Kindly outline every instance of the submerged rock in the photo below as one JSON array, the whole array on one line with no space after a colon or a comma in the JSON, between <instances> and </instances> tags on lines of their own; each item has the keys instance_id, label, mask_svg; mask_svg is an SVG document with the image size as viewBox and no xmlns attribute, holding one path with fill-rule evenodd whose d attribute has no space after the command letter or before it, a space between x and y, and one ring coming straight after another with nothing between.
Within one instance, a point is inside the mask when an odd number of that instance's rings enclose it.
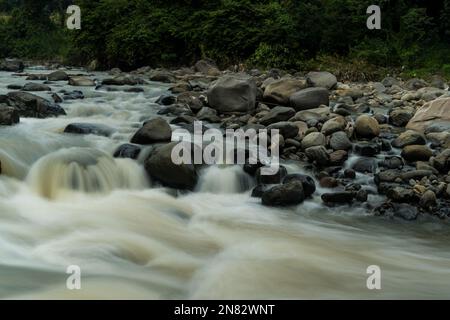
<instances>
[{"instance_id":1,"label":"submerged rock","mask_svg":"<svg viewBox=\"0 0 450 320\"><path fill-rule=\"evenodd\" d=\"M0 125L6 125L10 126L14 124L19 123L20 119L18 111L14 108L3 105L0 104Z\"/></svg>"},{"instance_id":2,"label":"submerged rock","mask_svg":"<svg viewBox=\"0 0 450 320\"><path fill-rule=\"evenodd\" d=\"M352 203L356 195L352 192L344 191L345 192L330 193L326 193L322 194L321 198L324 203L329 205L336 204L348 204Z\"/></svg>"},{"instance_id":3,"label":"submerged rock","mask_svg":"<svg viewBox=\"0 0 450 320\"><path fill-rule=\"evenodd\" d=\"M27 92L19 91L12 91L14 92L9 92L6 96L0 97L0 101L5 101L6 104L16 109L21 117L28 117L43 118L62 115L66 114L63 108L56 104L36 95Z\"/></svg>"},{"instance_id":4,"label":"submerged rock","mask_svg":"<svg viewBox=\"0 0 450 320\"><path fill-rule=\"evenodd\" d=\"M114 129L105 125L100 124L84 123L73 123L66 126L64 133L82 134L84 135L91 134L109 137L110 136L111 136L114 131Z\"/></svg>"},{"instance_id":5,"label":"submerged rock","mask_svg":"<svg viewBox=\"0 0 450 320\"><path fill-rule=\"evenodd\" d=\"M313 178L307 175L301 174L290 174L285 176L283 180L283 184L286 184L295 181L301 182L302 184L305 197L309 197L314 194L316 190L316 186Z\"/></svg>"},{"instance_id":6,"label":"submerged rock","mask_svg":"<svg viewBox=\"0 0 450 320\"><path fill-rule=\"evenodd\" d=\"M282 185L275 186L270 189L262 194L262 204L268 206L287 206L300 204L304 201L305 197L302 183L294 180Z\"/></svg>"},{"instance_id":7,"label":"submerged rock","mask_svg":"<svg viewBox=\"0 0 450 320\"><path fill-rule=\"evenodd\" d=\"M119 158L126 158L137 159L141 151L141 149L139 146L131 144L124 144L120 146L119 146L115 152L114 153L114 157Z\"/></svg>"}]
</instances>

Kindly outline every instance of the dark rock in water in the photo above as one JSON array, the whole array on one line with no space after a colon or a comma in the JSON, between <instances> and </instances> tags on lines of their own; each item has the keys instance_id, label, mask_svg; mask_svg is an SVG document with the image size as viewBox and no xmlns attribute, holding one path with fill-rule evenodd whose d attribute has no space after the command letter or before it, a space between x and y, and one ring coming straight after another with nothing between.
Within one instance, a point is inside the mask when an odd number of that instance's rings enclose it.
<instances>
[{"instance_id":1,"label":"dark rock in water","mask_svg":"<svg viewBox=\"0 0 450 320\"><path fill-rule=\"evenodd\" d=\"M137 159L141 151L141 149L139 146L131 144L124 144L120 146L119 146L117 150L114 153L114 157L119 158L126 158Z\"/></svg>"},{"instance_id":2,"label":"dark rock in water","mask_svg":"<svg viewBox=\"0 0 450 320\"><path fill-rule=\"evenodd\" d=\"M151 153L148 159L146 160L144 165L147 172L151 178L156 180L169 187L180 189L194 189L197 183L198 179L196 168L193 164L177 164L172 161L172 152L175 147L180 148L182 147L186 149L190 148L191 152L194 152L195 145L187 142L172 142L156 149L155 151ZM193 155L190 156L193 160Z\"/></svg>"},{"instance_id":3,"label":"dark rock in water","mask_svg":"<svg viewBox=\"0 0 450 320\"><path fill-rule=\"evenodd\" d=\"M270 131L271 130L279 130L279 132L285 139L290 138L294 138L298 135L299 131L299 129L294 123L285 121L286 122L281 122L273 123L266 128Z\"/></svg>"},{"instance_id":4,"label":"dark rock in water","mask_svg":"<svg viewBox=\"0 0 450 320\"><path fill-rule=\"evenodd\" d=\"M417 202L418 198L414 191L411 189L406 188L402 187L395 187L387 191L386 196L394 202L405 203Z\"/></svg>"},{"instance_id":5,"label":"dark rock in water","mask_svg":"<svg viewBox=\"0 0 450 320\"><path fill-rule=\"evenodd\" d=\"M372 142L359 142L353 145L354 146L353 151L357 154L362 155L360 156L372 157L378 154L381 150L380 145L376 143Z\"/></svg>"},{"instance_id":6,"label":"dark rock in water","mask_svg":"<svg viewBox=\"0 0 450 320\"><path fill-rule=\"evenodd\" d=\"M191 109L188 106L179 104L174 104L165 107L157 112L160 115L172 115L176 116L181 115L193 115L193 113Z\"/></svg>"},{"instance_id":7,"label":"dark rock in water","mask_svg":"<svg viewBox=\"0 0 450 320\"><path fill-rule=\"evenodd\" d=\"M253 111L255 109L257 92L256 84L253 79L245 77L229 76L225 76L220 78L210 86L207 93L208 101L210 107L222 113L231 113L235 112L240 113Z\"/></svg>"},{"instance_id":8,"label":"dark rock in water","mask_svg":"<svg viewBox=\"0 0 450 320\"><path fill-rule=\"evenodd\" d=\"M94 80L81 76L71 76L69 79L69 85L74 86L95 86L96 84Z\"/></svg>"},{"instance_id":9,"label":"dark rock in water","mask_svg":"<svg viewBox=\"0 0 450 320\"><path fill-rule=\"evenodd\" d=\"M156 101L157 104L164 105L171 105L176 103L177 99L175 96L171 95L161 95Z\"/></svg>"},{"instance_id":10,"label":"dark rock in water","mask_svg":"<svg viewBox=\"0 0 450 320\"><path fill-rule=\"evenodd\" d=\"M7 89L12 90L21 90L23 86L22 85L10 84L12 85L9 85L8 84Z\"/></svg>"},{"instance_id":11,"label":"dark rock in water","mask_svg":"<svg viewBox=\"0 0 450 320\"><path fill-rule=\"evenodd\" d=\"M291 107L298 111L312 109L319 107L321 105L329 105L329 91L325 88L316 87L318 88L309 88L303 89L293 94L289 98L289 103Z\"/></svg>"},{"instance_id":12,"label":"dark rock in water","mask_svg":"<svg viewBox=\"0 0 450 320\"><path fill-rule=\"evenodd\" d=\"M26 83L22 88L23 91L51 91L51 88L45 84L33 83L29 82L31 83Z\"/></svg>"},{"instance_id":13,"label":"dark rock in water","mask_svg":"<svg viewBox=\"0 0 450 320\"><path fill-rule=\"evenodd\" d=\"M6 100L6 104L16 109L21 117L28 117L43 118L62 115L66 114L63 108L56 104L36 95L27 92L19 91L8 92L7 96L3 96L0 100Z\"/></svg>"},{"instance_id":14,"label":"dark rock in water","mask_svg":"<svg viewBox=\"0 0 450 320\"><path fill-rule=\"evenodd\" d=\"M24 65L22 61L17 59L5 59L1 61L0 62L0 71L15 72L22 72L24 68Z\"/></svg>"},{"instance_id":15,"label":"dark rock in water","mask_svg":"<svg viewBox=\"0 0 450 320\"><path fill-rule=\"evenodd\" d=\"M270 110L271 111L259 120L259 123L265 126L275 123L289 120L291 118L295 115L295 111L293 108L278 106L274 108Z\"/></svg>"},{"instance_id":16,"label":"dark rock in water","mask_svg":"<svg viewBox=\"0 0 450 320\"><path fill-rule=\"evenodd\" d=\"M10 107L0 104L0 125L6 125L10 126L14 124L19 123L20 119L18 111L12 107Z\"/></svg>"},{"instance_id":17,"label":"dark rock in water","mask_svg":"<svg viewBox=\"0 0 450 320\"><path fill-rule=\"evenodd\" d=\"M356 183L351 183L345 186L345 191L347 191L354 192L355 194L362 189L362 186L360 184Z\"/></svg>"},{"instance_id":18,"label":"dark rock in water","mask_svg":"<svg viewBox=\"0 0 450 320\"><path fill-rule=\"evenodd\" d=\"M64 131L65 133L82 134L84 135L91 134L109 137L113 132L114 134L114 129L111 128L105 125L100 124L82 123L72 123L67 126Z\"/></svg>"},{"instance_id":19,"label":"dark rock in water","mask_svg":"<svg viewBox=\"0 0 450 320\"><path fill-rule=\"evenodd\" d=\"M262 195L262 201L263 205L270 206L287 206L300 204L304 201L305 197L302 183L297 181L293 181L291 182L273 187L269 190L264 192Z\"/></svg>"},{"instance_id":20,"label":"dark rock in water","mask_svg":"<svg viewBox=\"0 0 450 320\"><path fill-rule=\"evenodd\" d=\"M251 197L256 198L261 198L264 192L268 191L271 187L267 185L259 184L252 190Z\"/></svg>"},{"instance_id":21,"label":"dark rock in water","mask_svg":"<svg viewBox=\"0 0 450 320\"><path fill-rule=\"evenodd\" d=\"M203 108L199 110L196 116L200 121L205 121L211 123L217 123L221 121L220 117L217 115L217 111L211 108L207 107L203 107Z\"/></svg>"},{"instance_id":22,"label":"dark rock in water","mask_svg":"<svg viewBox=\"0 0 450 320\"><path fill-rule=\"evenodd\" d=\"M432 155L432 151L426 146L422 145L407 145L403 150L401 154L404 159L410 162L421 161L428 161Z\"/></svg>"},{"instance_id":23,"label":"dark rock in water","mask_svg":"<svg viewBox=\"0 0 450 320\"><path fill-rule=\"evenodd\" d=\"M186 130L191 133L194 133L195 129L195 127L194 123L180 123L177 125L181 128ZM201 126L202 133L204 133L209 129L210 129L209 127L203 124Z\"/></svg>"},{"instance_id":24,"label":"dark rock in water","mask_svg":"<svg viewBox=\"0 0 450 320\"><path fill-rule=\"evenodd\" d=\"M348 137L346 133L342 131L337 132L333 133L330 139L330 146L335 150L348 150L352 148L352 144Z\"/></svg>"},{"instance_id":25,"label":"dark rock in water","mask_svg":"<svg viewBox=\"0 0 450 320\"><path fill-rule=\"evenodd\" d=\"M257 169L255 174L256 180L258 184L279 184L287 174L287 170L284 166L280 166L279 169L276 174L270 175L263 175L261 171L262 167Z\"/></svg>"},{"instance_id":26,"label":"dark rock in water","mask_svg":"<svg viewBox=\"0 0 450 320\"><path fill-rule=\"evenodd\" d=\"M132 88L127 88L123 90L124 92L129 93L139 93L144 92L144 89L140 87L130 87Z\"/></svg>"},{"instance_id":27,"label":"dark rock in water","mask_svg":"<svg viewBox=\"0 0 450 320\"><path fill-rule=\"evenodd\" d=\"M306 149L305 152L308 158L311 162L315 162L317 165L322 166L327 165L329 161L329 156L325 147L321 146L314 146L316 147L311 147Z\"/></svg>"},{"instance_id":28,"label":"dark rock in water","mask_svg":"<svg viewBox=\"0 0 450 320\"><path fill-rule=\"evenodd\" d=\"M354 179L356 178L356 174L355 170L351 169L346 169L344 172L344 177L348 179Z\"/></svg>"},{"instance_id":29,"label":"dark rock in water","mask_svg":"<svg viewBox=\"0 0 450 320\"><path fill-rule=\"evenodd\" d=\"M416 220L419 214L418 209L415 207L408 204L398 203L385 203L374 210L376 214L391 217L395 217L400 218L404 220L411 221Z\"/></svg>"},{"instance_id":30,"label":"dark rock in water","mask_svg":"<svg viewBox=\"0 0 450 320\"><path fill-rule=\"evenodd\" d=\"M65 94L63 96L64 100L71 100L84 99L84 95L83 92L76 90L75 91L63 93Z\"/></svg>"},{"instance_id":31,"label":"dark rock in water","mask_svg":"<svg viewBox=\"0 0 450 320\"><path fill-rule=\"evenodd\" d=\"M375 172L376 168L376 163L375 159L364 157L362 157L355 161L352 166L352 169L357 172L364 173L371 173Z\"/></svg>"},{"instance_id":32,"label":"dark rock in water","mask_svg":"<svg viewBox=\"0 0 450 320\"><path fill-rule=\"evenodd\" d=\"M382 167L390 169L402 169L405 164L402 158L397 156L393 156L391 157L386 157L383 161L379 162L379 166Z\"/></svg>"},{"instance_id":33,"label":"dark rock in water","mask_svg":"<svg viewBox=\"0 0 450 320\"><path fill-rule=\"evenodd\" d=\"M335 188L339 186L339 184L338 180L332 177L324 177L320 179L320 186L323 188L331 188L329 189Z\"/></svg>"},{"instance_id":34,"label":"dark rock in water","mask_svg":"<svg viewBox=\"0 0 450 320\"><path fill-rule=\"evenodd\" d=\"M50 81L68 81L69 79L69 77L67 73L63 71L59 70L54 72L53 72L48 75L47 78Z\"/></svg>"},{"instance_id":35,"label":"dark rock in water","mask_svg":"<svg viewBox=\"0 0 450 320\"><path fill-rule=\"evenodd\" d=\"M263 166L261 163L254 164L246 163L243 167L244 172L248 173L249 175L254 176L256 174L257 170Z\"/></svg>"},{"instance_id":36,"label":"dark rock in water","mask_svg":"<svg viewBox=\"0 0 450 320\"><path fill-rule=\"evenodd\" d=\"M156 118L146 122L141 129L139 129L131 139L131 143L139 144L143 145L150 144L158 142L168 142L171 140L172 132L171 128L167 121L162 118Z\"/></svg>"},{"instance_id":37,"label":"dark rock in water","mask_svg":"<svg viewBox=\"0 0 450 320\"><path fill-rule=\"evenodd\" d=\"M306 197L310 197L316 190L316 186L313 178L307 175L301 174L290 174L285 176L283 180L283 184L286 184L294 181L298 181L302 183L305 196Z\"/></svg>"},{"instance_id":38,"label":"dark rock in water","mask_svg":"<svg viewBox=\"0 0 450 320\"><path fill-rule=\"evenodd\" d=\"M126 85L133 86L135 85L144 84L143 80L137 77L126 75L120 75L113 78L108 78L103 80L102 83L104 85L109 85L122 86Z\"/></svg>"},{"instance_id":39,"label":"dark rock in water","mask_svg":"<svg viewBox=\"0 0 450 320\"><path fill-rule=\"evenodd\" d=\"M191 124L195 122L196 120L196 118L195 117L188 115L185 114L178 116L170 121L170 124Z\"/></svg>"},{"instance_id":40,"label":"dark rock in water","mask_svg":"<svg viewBox=\"0 0 450 320\"><path fill-rule=\"evenodd\" d=\"M62 103L63 101L63 100L58 94L54 93L53 93L51 97L52 97L53 101L56 103Z\"/></svg>"},{"instance_id":41,"label":"dark rock in water","mask_svg":"<svg viewBox=\"0 0 450 320\"><path fill-rule=\"evenodd\" d=\"M329 154L330 165L333 166L338 166L343 164L348 158L348 152L344 150L337 150Z\"/></svg>"},{"instance_id":42,"label":"dark rock in water","mask_svg":"<svg viewBox=\"0 0 450 320\"><path fill-rule=\"evenodd\" d=\"M394 169L390 169L388 170L382 171L376 174L375 173L374 179L376 184L378 185L383 182L393 182L398 178L399 178L402 173L402 171Z\"/></svg>"},{"instance_id":43,"label":"dark rock in water","mask_svg":"<svg viewBox=\"0 0 450 320\"><path fill-rule=\"evenodd\" d=\"M347 192L343 191L345 192L329 193L325 193L321 195L322 201L326 204L348 204L352 203L355 197L354 193L352 192Z\"/></svg>"},{"instance_id":44,"label":"dark rock in water","mask_svg":"<svg viewBox=\"0 0 450 320\"><path fill-rule=\"evenodd\" d=\"M359 190L356 194L356 200L360 202L367 202L368 198L368 191L366 190L363 189Z\"/></svg>"}]
</instances>

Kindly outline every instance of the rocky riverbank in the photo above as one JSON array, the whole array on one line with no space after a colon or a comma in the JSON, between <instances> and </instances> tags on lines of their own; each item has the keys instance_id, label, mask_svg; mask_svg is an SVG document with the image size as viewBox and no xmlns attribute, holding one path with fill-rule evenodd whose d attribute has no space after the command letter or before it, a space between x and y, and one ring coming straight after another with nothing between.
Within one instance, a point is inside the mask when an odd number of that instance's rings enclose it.
<instances>
[{"instance_id":1,"label":"rocky riverbank","mask_svg":"<svg viewBox=\"0 0 450 320\"><path fill-rule=\"evenodd\" d=\"M171 95L163 95L156 101L162 106L159 117L147 119L131 138L130 143L122 145L115 151L114 156L136 159L144 146L153 146L143 164L149 176L163 185L176 189L194 190L198 182L200 165L174 165L170 156L175 143L171 142L172 129L180 127L192 131L194 121L201 121L207 126L224 129L279 129L281 136L279 145L282 162L299 164L310 172L311 176L298 173L289 174L283 166L275 176L260 175L262 164L244 165L242 169L256 181L257 185L251 193L267 206L287 206L298 205L321 190L321 199L326 206L361 206L374 215L393 216L408 220L415 220L421 215L435 215L441 218L450 217L450 174L450 95L445 80L435 76L429 83L420 79L405 80L388 77L379 82L359 83L341 83L334 75L327 72L312 72L289 74L280 70L219 70L211 60L198 61L194 67L170 71L145 67L126 74L117 69L110 70L108 78L100 80L87 73L69 74L62 70L46 74L23 74L24 64L17 60L8 60L0 63L0 70L11 72L13 77L26 77L30 82L21 87L10 86L8 94L0 96L0 125L13 125L19 122L21 117L34 117L41 118L64 115L66 111L58 104L65 100L83 99L85 88L93 87L97 90L135 92L142 91L141 85L154 81L170 84ZM64 133L78 134L111 135L109 127L86 123L72 123L65 128ZM73 91L53 92L50 85L62 81L74 87ZM372 195L383 195L383 204L371 201ZM36 92L46 93L48 99L37 96Z\"/></svg>"}]
</instances>

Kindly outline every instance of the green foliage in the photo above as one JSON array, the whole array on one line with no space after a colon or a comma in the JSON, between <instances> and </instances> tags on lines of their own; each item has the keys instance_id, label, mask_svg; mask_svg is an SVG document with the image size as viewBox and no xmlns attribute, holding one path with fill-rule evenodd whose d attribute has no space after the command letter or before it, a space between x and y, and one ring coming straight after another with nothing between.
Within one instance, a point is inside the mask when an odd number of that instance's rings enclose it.
<instances>
[{"instance_id":1,"label":"green foliage","mask_svg":"<svg viewBox=\"0 0 450 320\"><path fill-rule=\"evenodd\" d=\"M439 73L448 63L448 53L450 49L450 0L437 0L432 3L416 0L378 0L382 10L382 30L370 30L366 29L366 8L374 2L370 0L172 0L74 0L82 8L82 30L67 31L64 27L65 9L71 1L59 0L0 0L0 10L4 11L0 24L0 55L35 58L48 58L63 57L70 63L84 64L96 59L103 68L119 67L123 69L131 69L145 65L158 66L188 65L203 57L213 58L223 67L239 63L265 68L302 69L321 66L326 59L328 65L332 61L349 71L348 75L354 73L342 60L353 61L358 67L401 67L405 70L434 70Z\"/></svg>"}]
</instances>

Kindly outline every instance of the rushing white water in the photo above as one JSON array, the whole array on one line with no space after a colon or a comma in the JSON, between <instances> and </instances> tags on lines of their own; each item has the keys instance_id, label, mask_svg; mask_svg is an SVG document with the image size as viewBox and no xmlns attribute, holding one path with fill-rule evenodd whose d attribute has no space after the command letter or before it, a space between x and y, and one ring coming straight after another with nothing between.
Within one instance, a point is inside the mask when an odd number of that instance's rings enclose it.
<instances>
[{"instance_id":1,"label":"rushing white water","mask_svg":"<svg viewBox=\"0 0 450 320\"><path fill-rule=\"evenodd\" d=\"M430 220L409 222L372 217L362 208L325 208L320 201L321 188L314 198L295 208L280 209L263 207L258 199L250 198L250 189L254 183L238 166L211 167L202 171L196 192L176 195L171 190L151 188L140 161L112 158L112 154L118 145L127 142L143 121L153 116L159 107L152 103L157 96L166 92L167 86L160 84L144 85L145 93L99 92L89 88L82 88L87 99L62 103L69 115L50 119L21 119L20 125L0 128L0 160L3 164L0 179L0 298L109 298L150 299L173 298L226 299L237 298L450 298L450 236L448 223ZM63 134L64 127L71 122L99 123L115 129L111 137ZM82 290L67 290L65 269L70 265L79 265L82 271ZM382 271L382 290L368 290L366 268L371 265L379 265ZM4 93L7 84L24 82L23 78L13 78L10 74L0 73L0 91ZM304 171L295 164L287 164L289 173ZM53 91L74 89L59 83L52 86Z\"/></svg>"}]
</instances>

